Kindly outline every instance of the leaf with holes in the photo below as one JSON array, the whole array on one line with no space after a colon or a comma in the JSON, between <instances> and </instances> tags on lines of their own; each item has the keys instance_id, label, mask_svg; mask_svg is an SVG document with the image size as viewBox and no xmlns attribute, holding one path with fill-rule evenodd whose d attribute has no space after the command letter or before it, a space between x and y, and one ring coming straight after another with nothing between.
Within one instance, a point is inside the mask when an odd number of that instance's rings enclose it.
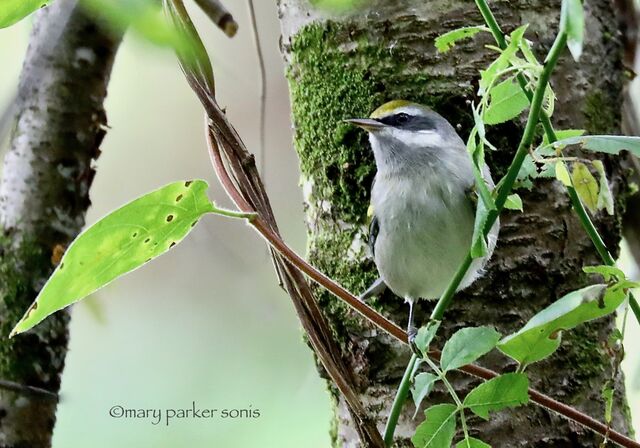
<instances>
[{"instance_id":1,"label":"leaf with holes","mask_svg":"<svg viewBox=\"0 0 640 448\"><path fill-rule=\"evenodd\" d=\"M431 407L425 411L425 421L420 424L412 438L412 442L416 448L439 448L450 447L456 430L456 419L457 407L452 404L439 404Z\"/></svg>"},{"instance_id":2,"label":"leaf with holes","mask_svg":"<svg viewBox=\"0 0 640 448\"><path fill-rule=\"evenodd\" d=\"M582 323L610 314L622 303L626 296L623 288L616 285L609 288L603 284L595 284L569 293L538 313L519 331L504 338L498 344L498 349L520 363L526 365L543 359L549 356L559 347L561 340L561 331L571 329Z\"/></svg>"},{"instance_id":3,"label":"leaf with holes","mask_svg":"<svg viewBox=\"0 0 640 448\"><path fill-rule=\"evenodd\" d=\"M468 27L464 27L453 30L439 36L435 40L435 45L439 53L445 53L455 46L456 43L461 40L472 37L481 31L490 31L486 26L470 26Z\"/></svg>"},{"instance_id":4,"label":"leaf with holes","mask_svg":"<svg viewBox=\"0 0 640 448\"><path fill-rule=\"evenodd\" d=\"M528 380L525 374L521 373L507 373L482 383L472 390L464 399L463 405L480 417L488 420L489 416L489 412L498 411L510 407L514 407L528 403Z\"/></svg>"},{"instance_id":5,"label":"leaf with holes","mask_svg":"<svg viewBox=\"0 0 640 448\"><path fill-rule=\"evenodd\" d=\"M487 326L469 327L458 330L445 344L443 348L440 363L444 372L458 368L474 361L494 348L500 339L501 335L494 328Z\"/></svg>"},{"instance_id":6,"label":"leaf with holes","mask_svg":"<svg viewBox=\"0 0 640 448\"><path fill-rule=\"evenodd\" d=\"M217 210L206 194L207 183L203 180L174 182L143 196L111 213L80 234L67 249L58 266L24 316L12 331L12 335L23 332L33 327L49 315L85 297L106 285L116 278L137 268L167 251L184 238L203 215Z\"/></svg>"},{"instance_id":7,"label":"leaf with holes","mask_svg":"<svg viewBox=\"0 0 640 448\"><path fill-rule=\"evenodd\" d=\"M18 22L33 12L47 5L52 0L2 0L0 3L0 28L8 27Z\"/></svg>"}]
</instances>

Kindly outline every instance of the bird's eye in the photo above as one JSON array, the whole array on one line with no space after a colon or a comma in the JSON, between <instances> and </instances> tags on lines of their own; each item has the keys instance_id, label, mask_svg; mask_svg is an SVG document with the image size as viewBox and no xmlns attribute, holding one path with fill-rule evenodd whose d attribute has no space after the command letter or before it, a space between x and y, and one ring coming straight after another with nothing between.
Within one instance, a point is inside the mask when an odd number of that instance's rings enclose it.
<instances>
[{"instance_id":1,"label":"bird's eye","mask_svg":"<svg viewBox=\"0 0 640 448\"><path fill-rule=\"evenodd\" d=\"M399 113L398 115L397 113L396 119L397 123L402 124L407 123L409 120L409 115L405 113Z\"/></svg>"}]
</instances>

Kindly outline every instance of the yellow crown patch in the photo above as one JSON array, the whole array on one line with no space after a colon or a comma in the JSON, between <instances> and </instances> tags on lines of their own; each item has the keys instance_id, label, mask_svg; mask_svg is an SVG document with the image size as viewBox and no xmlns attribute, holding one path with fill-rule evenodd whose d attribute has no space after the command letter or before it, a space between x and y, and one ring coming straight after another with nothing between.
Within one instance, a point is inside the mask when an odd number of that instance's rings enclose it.
<instances>
[{"instance_id":1,"label":"yellow crown patch","mask_svg":"<svg viewBox=\"0 0 640 448\"><path fill-rule=\"evenodd\" d=\"M383 117L387 115L391 112L401 107L408 106L414 103L404 100L393 100L382 105L375 110L370 116L370 118L375 119Z\"/></svg>"}]
</instances>

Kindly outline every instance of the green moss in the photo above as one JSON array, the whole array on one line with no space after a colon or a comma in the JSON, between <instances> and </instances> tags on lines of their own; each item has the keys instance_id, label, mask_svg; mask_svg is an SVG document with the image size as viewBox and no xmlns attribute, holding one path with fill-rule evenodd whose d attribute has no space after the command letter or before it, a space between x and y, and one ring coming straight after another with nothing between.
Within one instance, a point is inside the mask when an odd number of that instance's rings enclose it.
<instances>
[{"instance_id":1,"label":"green moss","mask_svg":"<svg viewBox=\"0 0 640 448\"><path fill-rule=\"evenodd\" d=\"M425 72L407 74L406 61L389 51L390 43L379 36L372 36L348 23L329 22L322 24L309 24L297 33L291 44L292 61L287 72L290 87L295 134L295 145L300 157L303 175L314 179L314 197L326 200L331 204L332 212L347 222L363 222L368 204L368 194L375 171L375 167L365 132L343 122L345 118L366 117L381 104L392 99L408 99L435 106L447 102L451 95L445 94L441 77L429 75Z\"/></svg>"},{"instance_id":2,"label":"green moss","mask_svg":"<svg viewBox=\"0 0 640 448\"><path fill-rule=\"evenodd\" d=\"M53 361L54 353L46 344L42 344L37 332L32 331L10 339L6 337L36 296L37 292L52 269L51 254L44 250L42 246L28 239L23 239L17 247L13 246L9 238L0 237L0 319L0 377L13 380L33 379L28 383L34 385L42 384L38 376L51 370L49 366L53 362L57 364L59 360ZM66 341L66 330L60 335L60 322L63 328L68 318L66 313L59 313L43 323L39 331L45 332L52 340L59 336ZM47 381L59 382L57 378L47 378Z\"/></svg>"},{"instance_id":3,"label":"green moss","mask_svg":"<svg viewBox=\"0 0 640 448\"><path fill-rule=\"evenodd\" d=\"M596 89L585 97L585 104L583 109L583 113L586 119L585 126L587 134L614 134L619 133L620 113L619 104L612 104L611 99L611 95L607 96L603 90Z\"/></svg>"}]
</instances>

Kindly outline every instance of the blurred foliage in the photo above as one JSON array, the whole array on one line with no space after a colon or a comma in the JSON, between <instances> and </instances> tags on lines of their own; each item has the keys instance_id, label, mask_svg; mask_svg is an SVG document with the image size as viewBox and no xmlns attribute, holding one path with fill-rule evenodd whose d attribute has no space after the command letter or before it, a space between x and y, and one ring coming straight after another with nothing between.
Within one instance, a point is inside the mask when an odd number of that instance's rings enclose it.
<instances>
[{"instance_id":1,"label":"blurred foliage","mask_svg":"<svg viewBox=\"0 0 640 448\"><path fill-rule=\"evenodd\" d=\"M36 10L47 5L51 0L2 0L0 3L0 28L4 28L12 25L18 22Z\"/></svg>"}]
</instances>

